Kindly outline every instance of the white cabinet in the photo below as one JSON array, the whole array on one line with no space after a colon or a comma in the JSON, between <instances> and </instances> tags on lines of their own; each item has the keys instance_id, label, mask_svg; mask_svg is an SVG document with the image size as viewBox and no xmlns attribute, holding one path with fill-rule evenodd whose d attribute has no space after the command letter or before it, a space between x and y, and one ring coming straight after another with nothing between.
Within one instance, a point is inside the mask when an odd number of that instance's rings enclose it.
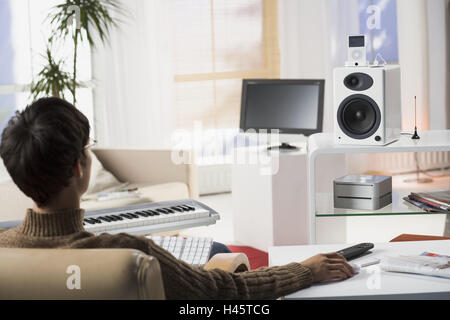
<instances>
[{"instance_id":1,"label":"white cabinet","mask_svg":"<svg viewBox=\"0 0 450 320\"><path fill-rule=\"evenodd\" d=\"M232 169L232 190L234 238L236 242L267 251L269 246L307 244L309 240L307 177L307 151L305 142L299 151L288 151L284 152L272 151L268 152L265 148L248 148L242 150L241 162L235 159ZM332 157L324 158L319 160L322 167L321 176L326 181L337 172L345 172L345 158L342 154ZM322 190L330 190L331 186L319 185Z\"/></svg>"}]
</instances>

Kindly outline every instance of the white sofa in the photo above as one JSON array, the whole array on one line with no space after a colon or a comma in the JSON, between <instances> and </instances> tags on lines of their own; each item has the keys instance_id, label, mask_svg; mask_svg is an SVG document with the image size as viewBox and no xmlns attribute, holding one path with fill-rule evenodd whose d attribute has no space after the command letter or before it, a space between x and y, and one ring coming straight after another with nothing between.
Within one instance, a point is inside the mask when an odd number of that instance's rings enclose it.
<instances>
[{"instance_id":1,"label":"white sofa","mask_svg":"<svg viewBox=\"0 0 450 320\"><path fill-rule=\"evenodd\" d=\"M105 201L89 200L81 201L81 207L87 210L91 210L107 208L140 203L191 198L198 199L198 193L197 170L193 160L186 164L175 164L172 160L172 150L111 149L98 148L92 150L104 168L115 176L121 182L127 182L131 183L125 188L137 188L138 197L132 198L118 199ZM27 197L12 182L0 184L0 200L1 206L0 221L16 220L23 219L27 208L32 207L33 203L31 199ZM190 159L190 152L181 150L178 155L186 159ZM95 177L91 177L91 183L95 183ZM92 175L97 174L92 171Z\"/></svg>"}]
</instances>

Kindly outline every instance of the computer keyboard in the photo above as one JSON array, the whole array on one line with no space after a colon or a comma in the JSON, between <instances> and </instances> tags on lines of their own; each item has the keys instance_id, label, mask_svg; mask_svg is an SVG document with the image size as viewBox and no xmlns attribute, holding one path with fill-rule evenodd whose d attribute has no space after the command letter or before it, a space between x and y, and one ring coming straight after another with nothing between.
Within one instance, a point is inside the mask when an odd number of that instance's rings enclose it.
<instances>
[{"instance_id":1,"label":"computer keyboard","mask_svg":"<svg viewBox=\"0 0 450 320\"><path fill-rule=\"evenodd\" d=\"M212 247L213 239L209 238L173 236L145 236L154 241L158 245L171 253L176 258L186 262L194 266L202 267L208 262Z\"/></svg>"}]
</instances>

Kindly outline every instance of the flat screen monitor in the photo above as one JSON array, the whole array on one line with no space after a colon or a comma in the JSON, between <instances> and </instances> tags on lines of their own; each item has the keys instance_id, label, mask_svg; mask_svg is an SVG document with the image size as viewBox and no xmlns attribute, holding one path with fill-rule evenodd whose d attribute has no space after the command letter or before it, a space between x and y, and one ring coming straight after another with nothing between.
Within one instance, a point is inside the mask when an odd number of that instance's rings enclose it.
<instances>
[{"instance_id":1,"label":"flat screen monitor","mask_svg":"<svg viewBox=\"0 0 450 320\"><path fill-rule=\"evenodd\" d=\"M262 129L270 130L278 129L280 134L302 134L306 136L322 131L324 92L324 86L325 80L321 79L244 79L242 89L240 128L245 131L249 129L253 129L257 132Z\"/></svg>"}]
</instances>

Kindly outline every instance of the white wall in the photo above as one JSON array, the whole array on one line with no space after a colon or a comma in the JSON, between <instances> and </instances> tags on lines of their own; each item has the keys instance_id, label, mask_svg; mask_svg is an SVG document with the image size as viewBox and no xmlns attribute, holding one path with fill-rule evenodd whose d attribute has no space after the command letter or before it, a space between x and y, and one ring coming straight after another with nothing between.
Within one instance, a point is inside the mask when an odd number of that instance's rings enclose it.
<instances>
[{"instance_id":1,"label":"white wall","mask_svg":"<svg viewBox=\"0 0 450 320\"><path fill-rule=\"evenodd\" d=\"M404 131L410 131L414 129L414 96L417 96L417 126L419 130L429 130L429 100L428 81L429 77L428 66L428 42L427 9L426 0L397 0L397 16L399 62L401 67L402 111L402 126Z\"/></svg>"},{"instance_id":2,"label":"white wall","mask_svg":"<svg viewBox=\"0 0 450 320\"><path fill-rule=\"evenodd\" d=\"M430 129L437 130L450 129L450 97L447 93L450 87L448 75L450 72L450 56L448 33L448 20L449 0L434 0L427 2L428 36L429 78L429 100L430 122Z\"/></svg>"}]
</instances>

